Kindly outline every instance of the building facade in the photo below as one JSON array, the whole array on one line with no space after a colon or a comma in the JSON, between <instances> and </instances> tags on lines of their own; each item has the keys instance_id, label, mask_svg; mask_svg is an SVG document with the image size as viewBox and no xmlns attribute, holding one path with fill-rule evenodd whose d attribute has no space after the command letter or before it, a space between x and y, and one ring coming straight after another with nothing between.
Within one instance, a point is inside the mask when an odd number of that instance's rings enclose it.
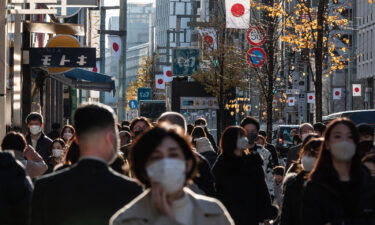
<instances>
[{"instance_id":1,"label":"building facade","mask_svg":"<svg viewBox=\"0 0 375 225\"><path fill-rule=\"evenodd\" d=\"M355 27L356 29L355 42L354 42L356 50L355 54L357 67L356 68L356 83L362 84L362 90L363 102L361 106L364 109L369 109L374 108L375 103L374 94L374 90L375 86L374 82L375 72L375 4L370 4L366 1L356 0L354 5L355 13Z\"/></svg>"}]
</instances>

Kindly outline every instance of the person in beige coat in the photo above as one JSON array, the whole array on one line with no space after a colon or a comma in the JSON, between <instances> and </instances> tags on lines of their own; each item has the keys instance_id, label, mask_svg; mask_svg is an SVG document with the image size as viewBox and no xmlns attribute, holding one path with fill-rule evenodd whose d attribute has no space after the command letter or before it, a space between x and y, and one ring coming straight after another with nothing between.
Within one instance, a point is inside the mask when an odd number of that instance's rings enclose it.
<instances>
[{"instance_id":1,"label":"person in beige coat","mask_svg":"<svg viewBox=\"0 0 375 225\"><path fill-rule=\"evenodd\" d=\"M197 161L187 138L176 128L165 128L155 127L145 133L134 143L130 152L130 165L134 175L147 189L139 196L112 216L109 225L214 225L234 225L233 220L221 202L216 199L197 194L185 187L196 174Z\"/></svg>"},{"instance_id":2,"label":"person in beige coat","mask_svg":"<svg viewBox=\"0 0 375 225\"><path fill-rule=\"evenodd\" d=\"M15 159L22 163L26 171L26 173L30 178L34 178L38 177L42 175L46 172L48 168L42 157L38 154L32 146L28 145L22 133L14 132L9 132L4 138L1 145L2 150L9 152L15 157Z\"/></svg>"}]
</instances>

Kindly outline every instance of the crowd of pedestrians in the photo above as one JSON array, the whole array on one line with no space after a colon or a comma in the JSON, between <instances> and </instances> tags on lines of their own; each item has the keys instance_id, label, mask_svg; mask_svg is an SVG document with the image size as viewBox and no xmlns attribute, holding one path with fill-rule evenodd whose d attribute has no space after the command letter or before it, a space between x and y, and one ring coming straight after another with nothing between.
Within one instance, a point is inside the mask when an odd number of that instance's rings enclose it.
<instances>
[{"instance_id":1,"label":"crowd of pedestrians","mask_svg":"<svg viewBox=\"0 0 375 225\"><path fill-rule=\"evenodd\" d=\"M221 133L217 143L210 132L207 122L204 118L197 119L194 124L187 124L183 115L175 112L165 112L155 121L140 117L118 124L112 108L96 103L86 103L77 108L74 117L74 124L62 126L56 123L52 125L52 130L48 135L44 134L44 120L41 114L33 112L26 119L28 133L8 132L1 142L0 161L0 225L109 225L261 225L375 225L375 167L374 128L366 124L355 125L350 120L342 118L331 121L328 125L303 123L292 135L294 146L290 147L285 157L269 141L266 132L261 130L259 122L254 117L244 117L239 126L229 126Z\"/></svg>"}]
</instances>

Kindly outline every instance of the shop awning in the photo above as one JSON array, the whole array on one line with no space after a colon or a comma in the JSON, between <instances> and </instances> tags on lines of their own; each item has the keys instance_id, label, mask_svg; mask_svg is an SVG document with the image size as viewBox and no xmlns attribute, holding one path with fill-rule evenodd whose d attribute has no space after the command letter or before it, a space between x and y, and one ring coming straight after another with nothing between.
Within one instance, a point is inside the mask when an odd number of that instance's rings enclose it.
<instances>
[{"instance_id":1,"label":"shop awning","mask_svg":"<svg viewBox=\"0 0 375 225\"><path fill-rule=\"evenodd\" d=\"M80 80L82 80L94 82L98 82L109 83L113 81L111 76L106 75L99 73L93 72L86 70L77 68L70 71L64 73L65 76L67 77L74 78Z\"/></svg>"},{"instance_id":2,"label":"shop awning","mask_svg":"<svg viewBox=\"0 0 375 225\"><path fill-rule=\"evenodd\" d=\"M81 69L74 69L74 70L61 74L55 75L51 75L52 78L59 81L64 84L71 87L75 88L88 90L105 91L109 92L113 91L113 94L115 94L115 85L114 81L110 76Z\"/></svg>"}]
</instances>

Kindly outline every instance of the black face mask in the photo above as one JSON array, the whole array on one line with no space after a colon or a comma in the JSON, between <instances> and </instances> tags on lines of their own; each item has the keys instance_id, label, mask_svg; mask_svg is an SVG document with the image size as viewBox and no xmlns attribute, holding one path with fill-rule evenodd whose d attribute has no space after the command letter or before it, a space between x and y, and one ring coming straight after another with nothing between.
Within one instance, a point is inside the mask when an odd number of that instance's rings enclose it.
<instances>
[{"instance_id":1,"label":"black face mask","mask_svg":"<svg viewBox=\"0 0 375 225\"><path fill-rule=\"evenodd\" d=\"M257 137L258 136L257 133L249 133L247 136L249 144L251 145L255 143L255 140Z\"/></svg>"},{"instance_id":2,"label":"black face mask","mask_svg":"<svg viewBox=\"0 0 375 225\"><path fill-rule=\"evenodd\" d=\"M372 150L373 146L373 141L362 141L361 143L360 141L359 147L360 151L364 153L366 153Z\"/></svg>"}]
</instances>

